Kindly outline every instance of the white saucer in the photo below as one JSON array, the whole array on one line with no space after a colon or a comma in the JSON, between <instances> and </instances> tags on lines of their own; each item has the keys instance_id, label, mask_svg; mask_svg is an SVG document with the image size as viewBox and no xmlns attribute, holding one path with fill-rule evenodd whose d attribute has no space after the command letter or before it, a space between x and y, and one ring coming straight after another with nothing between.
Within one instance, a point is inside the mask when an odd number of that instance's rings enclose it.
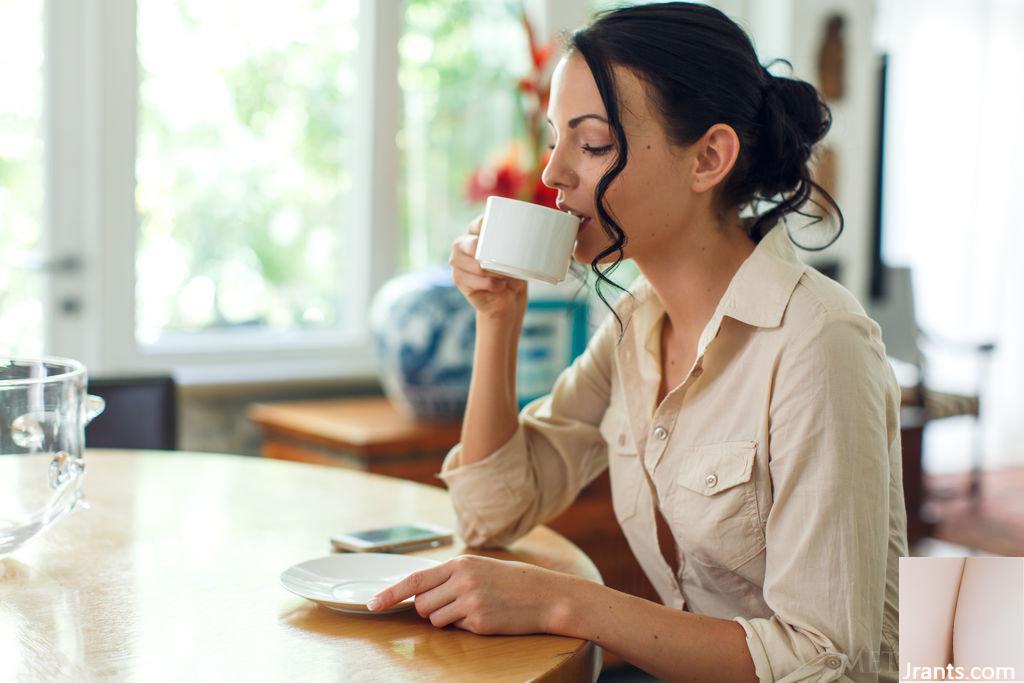
<instances>
[{"instance_id":1,"label":"white saucer","mask_svg":"<svg viewBox=\"0 0 1024 683\"><path fill-rule=\"evenodd\" d=\"M374 595L404 578L413 572L435 566L441 563L429 558L395 554L373 553L345 553L318 558L297 564L284 571L280 577L282 584L287 590L335 611L357 614L384 614L410 609L414 604L414 598L409 598L389 609L378 612L370 612L365 603Z\"/></svg>"}]
</instances>

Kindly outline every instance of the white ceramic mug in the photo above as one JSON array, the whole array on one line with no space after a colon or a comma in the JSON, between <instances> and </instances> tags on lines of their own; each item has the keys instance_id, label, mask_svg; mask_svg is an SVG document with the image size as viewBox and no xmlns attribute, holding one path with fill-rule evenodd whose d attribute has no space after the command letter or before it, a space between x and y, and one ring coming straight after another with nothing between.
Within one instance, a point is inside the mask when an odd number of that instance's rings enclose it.
<instances>
[{"instance_id":1,"label":"white ceramic mug","mask_svg":"<svg viewBox=\"0 0 1024 683\"><path fill-rule=\"evenodd\" d=\"M522 279L532 279L556 285L564 280L568 271L581 219L571 214L527 202L495 196L490 196L487 201L475 257L484 270Z\"/></svg>"}]
</instances>

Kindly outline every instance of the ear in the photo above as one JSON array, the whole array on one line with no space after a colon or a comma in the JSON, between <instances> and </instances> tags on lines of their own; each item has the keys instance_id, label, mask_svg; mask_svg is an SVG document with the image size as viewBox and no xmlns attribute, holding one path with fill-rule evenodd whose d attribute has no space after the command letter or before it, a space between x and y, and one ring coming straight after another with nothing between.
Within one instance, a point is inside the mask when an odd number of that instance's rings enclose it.
<instances>
[{"instance_id":1,"label":"ear","mask_svg":"<svg viewBox=\"0 0 1024 683\"><path fill-rule=\"evenodd\" d=\"M732 169L738 157L740 146L740 142L736 133L732 127L726 124L716 124L711 126L696 144L696 164L691 183L691 189L696 193L706 192L722 182Z\"/></svg>"}]
</instances>

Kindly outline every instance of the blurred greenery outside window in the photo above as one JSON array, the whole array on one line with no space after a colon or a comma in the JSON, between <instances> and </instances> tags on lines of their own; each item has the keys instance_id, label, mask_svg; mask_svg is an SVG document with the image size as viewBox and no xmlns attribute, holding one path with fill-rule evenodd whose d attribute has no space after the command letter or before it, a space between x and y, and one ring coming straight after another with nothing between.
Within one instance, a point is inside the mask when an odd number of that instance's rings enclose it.
<instances>
[{"instance_id":1,"label":"blurred greenery outside window","mask_svg":"<svg viewBox=\"0 0 1024 683\"><path fill-rule=\"evenodd\" d=\"M243 0L138 0L139 107L136 202L140 225L136 267L136 337L142 344L152 344L168 333L254 328L281 330L332 328L345 321L344 284L350 276L344 254L351 237L347 206L352 183L350 114L355 93L356 1L312 0L254 5Z\"/></svg>"}]
</instances>

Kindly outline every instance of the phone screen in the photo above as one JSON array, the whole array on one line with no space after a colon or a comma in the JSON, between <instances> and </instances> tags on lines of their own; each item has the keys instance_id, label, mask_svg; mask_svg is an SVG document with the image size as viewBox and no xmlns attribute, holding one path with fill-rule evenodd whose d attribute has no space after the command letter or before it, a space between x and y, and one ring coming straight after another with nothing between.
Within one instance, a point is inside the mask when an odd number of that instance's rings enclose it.
<instances>
[{"instance_id":1,"label":"phone screen","mask_svg":"<svg viewBox=\"0 0 1024 683\"><path fill-rule=\"evenodd\" d=\"M438 536L438 531L410 525L405 525L379 529L351 533L350 536L375 544L386 543L399 543L418 539Z\"/></svg>"}]
</instances>

